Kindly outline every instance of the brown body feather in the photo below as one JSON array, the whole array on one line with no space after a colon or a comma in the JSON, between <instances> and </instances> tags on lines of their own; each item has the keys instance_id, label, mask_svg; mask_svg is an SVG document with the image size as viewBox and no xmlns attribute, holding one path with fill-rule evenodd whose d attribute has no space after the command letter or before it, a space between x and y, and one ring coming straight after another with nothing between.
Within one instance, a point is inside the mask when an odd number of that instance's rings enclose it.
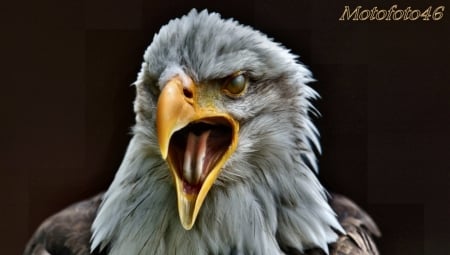
<instances>
[{"instance_id":1,"label":"brown body feather","mask_svg":"<svg viewBox=\"0 0 450 255\"><path fill-rule=\"evenodd\" d=\"M91 236L90 228L102 199L103 193L92 198L80 202L70 206L45 220L36 231L28 243L25 250L24 255L86 255L91 254L89 244ZM91 255L101 255L96 252Z\"/></svg>"},{"instance_id":2,"label":"brown body feather","mask_svg":"<svg viewBox=\"0 0 450 255\"><path fill-rule=\"evenodd\" d=\"M24 255L104 255L96 251L89 253L91 232L90 229L100 203L103 193L92 198L75 204L63 210L44 221L31 238L27 245ZM368 214L344 196L334 194L330 200L330 204L337 214L339 221L347 233L339 237L336 243L330 244L330 255L375 255L379 254L372 236L381 236L380 231ZM314 249L305 252L303 255L321 255L325 254L321 249ZM293 251L287 251L287 254L298 255L303 254Z\"/></svg>"}]
</instances>

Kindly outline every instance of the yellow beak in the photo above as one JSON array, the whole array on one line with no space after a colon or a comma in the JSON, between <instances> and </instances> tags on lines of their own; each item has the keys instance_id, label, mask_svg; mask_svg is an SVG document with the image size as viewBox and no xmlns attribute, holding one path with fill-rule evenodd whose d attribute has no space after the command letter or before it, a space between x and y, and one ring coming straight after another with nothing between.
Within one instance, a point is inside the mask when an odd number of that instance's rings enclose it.
<instances>
[{"instance_id":1,"label":"yellow beak","mask_svg":"<svg viewBox=\"0 0 450 255\"><path fill-rule=\"evenodd\" d=\"M235 150L237 144L239 125L231 116L218 110L211 102L211 87L195 85L192 80L184 83L179 77L175 77L166 84L160 94L157 105L156 128L162 158L167 161L176 186L179 217L182 225L187 230L192 228L206 196L220 173L223 166ZM229 130L229 132L219 132L219 130ZM219 88L216 93L220 93ZM217 147L221 147L218 151Z\"/></svg>"}]
</instances>

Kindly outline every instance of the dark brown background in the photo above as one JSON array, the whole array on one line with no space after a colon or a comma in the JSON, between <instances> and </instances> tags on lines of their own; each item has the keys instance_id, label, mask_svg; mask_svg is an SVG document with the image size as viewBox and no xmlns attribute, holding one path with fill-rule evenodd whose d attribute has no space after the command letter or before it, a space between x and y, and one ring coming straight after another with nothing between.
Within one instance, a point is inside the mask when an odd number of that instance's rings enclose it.
<instances>
[{"instance_id":1,"label":"dark brown background","mask_svg":"<svg viewBox=\"0 0 450 255\"><path fill-rule=\"evenodd\" d=\"M449 8L441 21L391 22L338 22L346 3L354 7L357 2L305 1L278 0L274 1L162 1L158 2L141 0L80 2L52 0L36 1L2 3L0 9L1 40L0 146L0 238L2 254L20 254L28 238L42 220L67 205L106 189L119 165L129 139L129 127L133 124L132 105L135 89L129 86L135 79L145 49L158 29L170 19L186 13L193 7L221 12L224 17L233 17L262 31L293 50L312 71L318 81L311 85L323 96L316 104L324 117L316 120L322 134L323 154L320 158L321 178L325 186L331 190L347 195L366 208L378 223L384 235L378 242L383 254L449 254L450 204L449 174L450 166L450 87ZM396 1L387 4L361 3L365 7L388 8L395 3L404 8L410 5L417 9L446 4L442 1L409 4Z\"/></svg>"}]
</instances>

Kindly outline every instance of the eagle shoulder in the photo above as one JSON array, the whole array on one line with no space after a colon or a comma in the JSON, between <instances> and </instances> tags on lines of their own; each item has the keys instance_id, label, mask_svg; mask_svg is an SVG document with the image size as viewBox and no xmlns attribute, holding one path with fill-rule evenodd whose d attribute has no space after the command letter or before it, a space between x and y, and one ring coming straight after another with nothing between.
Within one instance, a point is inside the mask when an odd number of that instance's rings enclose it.
<instances>
[{"instance_id":1,"label":"eagle shoulder","mask_svg":"<svg viewBox=\"0 0 450 255\"><path fill-rule=\"evenodd\" d=\"M329 245L329 255L380 255L372 237L380 237L381 235L380 231L375 223L369 215L352 201L344 196L336 194L332 194L329 202L331 206L336 213L339 221L346 233L339 236L336 242ZM303 253L289 253L287 254L302 255L325 255L323 250L316 248L308 250Z\"/></svg>"},{"instance_id":2,"label":"eagle shoulder","mask_svg":"<svg viewBox=\"0 0 450 255\"><path fill-rule=\"evenodd\" d=\"M45 220L35 232L27 244L25 250L24 255L100 255L100 253L95 252L91 254L90 250L91 226L103 196L103 192L91 198L74 204L66 208Z\"/></svg>"},{"instance_id":3,"label":"eagle shoulder","mask_svg":"<svg viewBox=\"0 0 450 255\"><path fill-rule=\"evenodd\" d=\"M332 244L330 250L330 254L335 255L378 255L379 253L377 248L373 239L374 236L379 237L381 236L380 230L370 216L353 202L347 198L341 195L333 194L330 203L336 213L340 223L347 233L339 237L336 243Z\"/></svg>"}]
</instances>

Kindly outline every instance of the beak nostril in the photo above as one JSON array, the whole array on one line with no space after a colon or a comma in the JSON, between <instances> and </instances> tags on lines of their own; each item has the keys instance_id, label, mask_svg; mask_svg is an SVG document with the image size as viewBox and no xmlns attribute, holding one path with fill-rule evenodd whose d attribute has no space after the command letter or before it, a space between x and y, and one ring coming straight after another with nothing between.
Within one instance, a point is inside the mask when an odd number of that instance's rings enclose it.
<instances>
[{"instance_id":1,"label":"beak nostril","mask_svg":"<svg viewBox=\"0 0 450 255\"><path fill-rule=\"evenodd\" d=\"M186 98L191 99L193 98L193 94L191 90L188 88L183 88L183 93Z\"/></svg>"}]
</instances>

